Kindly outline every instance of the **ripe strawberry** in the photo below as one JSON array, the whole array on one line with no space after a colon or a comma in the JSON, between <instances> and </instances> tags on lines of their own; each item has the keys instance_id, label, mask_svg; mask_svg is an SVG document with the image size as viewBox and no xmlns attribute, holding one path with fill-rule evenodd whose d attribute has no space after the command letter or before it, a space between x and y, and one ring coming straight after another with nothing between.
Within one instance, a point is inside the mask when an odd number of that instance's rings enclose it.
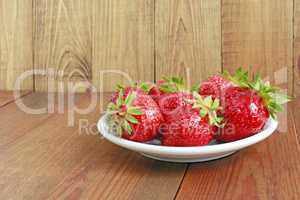
<instances>
[{"instance_id":1,"label":"ripe strawberry","mask_svg":"<svg viewBox=\"0 0 300 200\"><path fill-rule=\"evenodd\" d=\"M219 100L213 100L210 96L203 99L199 94L195 92L194 95L194 99L187 99L188 102L192 102L194 104L192 109L187 112L182 112L177 114L175 119L166 122L161 130L162 138L162 144L168 146L198 146L207 145L213 138L215 131L214 125L218 125L218 124L222 119L217 117L216 112L219 108Z\"/></svg>"},{"instance_id":2,"label":"ripe strawberry","mask_svg":"<svg viewBox=\"0 0 300 200\"><path fill-rule=\"evenodd\" d=\"M180 118L175 121L167 123L162 130L162 145L169 146L199 146L206 145L212 140L214 132L212 127L209 124L207 118L201 118L198 113L194 111L190 113L183 113Z\"/></svg>"},{"instance_id":3,"label":"ripe strawberry","mask_svg":"<svg viewBox=\"0 0 300 200\"><path fill-rule=\"evenodd\" d=\"M264 105L263 100L258 94L258 93L250 89L237 87L232 87L227 89L224 98L225 105L224 106L224 116L226 123L217 139L228 142L241 139L255 134L262 129L265 123L269 117L269 113L266 106Z\"/></svg>"},{"instance_id":4,"label":"ripe strawberry","mask_svg":"<svg viewBox=\"0 0 300 200\"><path fill-rule=\"evenodd\" d=\"M163 116L164 116L165 121L176 121L180 115L183 115L184 113L188 113L191 111L192 107L186 100L188 99L192 99L192 95L188 93L184 92L178 92L176 93L166 93L160 96L159 101L159 107Z\"/></svg>"},{"instance_id":5,"label":"ripe strawberry","mask_svg":"<svg viewBox=\"0 0 300 200\"><path fill-rule=\"evenodd\" d=\"M164 82L161 82L159 89L160 93L158 98L156 100L163 115L165 120L168 121L172 121L177 119L182 113L190 111L192 106L188 103L187 103L186 99L191 99L192 95L186 91L184 89L184 82L182 78L172 77L168 78L167 76L165 79L164 77Z\"/></svg>"},{"instance_id":6,"label":"ripe strawberry","mask_svg":"<svg viewBox=\"0 0 300 200\"><path fill-rule=\"evenodd\" d=\"M149 91L151 87L150 83L141 82L139 83L134 83L132 86L128 87L125 88L125 87L119 84L117 84L116 88L116 92L113 93L111 97L111 102L117 103L116 102L116 101L119 95L120 90L123 90L123 98L125 98L130 92L134 91L140 94L147 94Z\"/></svg>"},{"instance_id":7,"label":"ripe strawberry","mask_svg":"<svg viewBox=\"0 0 300 200\"><path fill-rule=\"evenodd\" d=\"M230 86L230 82L223 78L222 76L218 75L214 75L210 77L207 80L202 83L198 89L199 94L203 96L211 96L214 98L220 98L224 92L224 88L225 89Z\"/></svg>"},{"instance_id":8,"label":"ripe strawberry","mask_svg":"<svg viewBox=\"0 0 300 200\"><path fill-rule=\"evenodd\" d=\"M155 84L153 84L151 89L150 90L148 94L153 98L156 103L158 103L160 96L160 94L161 96L164 92L160 90L160 86L166 82L165 80L160 80Z\"/></svg>"},{"instance_id":9,"label":"ripe strawberry","mask_svg":"<svg viewBox=\"0 0 300 200\"><path fill-rule=\"evenodd\" d=\"M225 125L217 137L218 140L226 142L238 140L255 134L261 130L270 116L275 118L278 111L282 111L281 105L289 101L289 97L285 95L278 93L278 89L270 86L268 82L264 83L258 74L253 82L250 81L248 77L248 73L243 71L242 69L238 69L233 77L227 71L225 75L231 82L238 86L232 86L226 89L223 97L222 98L223 114Z\"/></svg>"},{"instance_id":10,"label":"ripe strawberry","mask_svg":"<svg viewBox=\"0 0 300 200\"><path fill-rule=\"evenodd\" d=\"M135 141L143 142L151 140L155 138L157 134L159 126L163 120L163 118L157 105L151 97L143 92L139 89L130 88L126 88L124 93L122 88L118 93L117 99L112 101L108 106L108 110L111 114L110 127L120 136L127 139Z\"/></svg>"}]
</instances>

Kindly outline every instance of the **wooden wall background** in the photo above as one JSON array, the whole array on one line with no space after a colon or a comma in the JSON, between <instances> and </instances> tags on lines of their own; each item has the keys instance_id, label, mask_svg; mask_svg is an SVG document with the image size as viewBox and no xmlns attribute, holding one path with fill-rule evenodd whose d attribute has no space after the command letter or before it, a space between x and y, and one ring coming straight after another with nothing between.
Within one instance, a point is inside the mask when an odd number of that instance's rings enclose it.
<instances>
[{"instance_id":1,"label":"wooden wall background","mask_svg":"<svg viewBox=\"0 0 300 200\"><path fill-rule=\"evenodd\" d=\"M17 76L29 69L54 69L56 82L70 80L74 81L89 80L99 88L100 80L99 70L108 69L114 70L119 69L129 74L132 78L140 80L155 80L164 75L185 75L188 71L193 82L201 81L211 74L227 69L231 71L241 66L247 68L251 66L253 71L259 70L272 81L275 77L283 87L287 87L290 93L300 96L300 0L160 0L0 0L0 89L12 90ZM42 91L47 90L47 82L49 76L36 75L29 78L22 85L22 89ZM112 90L115 82L127 83L121 75L106 74L103 88L107 91ZM59 75L60 70L64 72L63 76Z\"/></svg>"}]
</instances>

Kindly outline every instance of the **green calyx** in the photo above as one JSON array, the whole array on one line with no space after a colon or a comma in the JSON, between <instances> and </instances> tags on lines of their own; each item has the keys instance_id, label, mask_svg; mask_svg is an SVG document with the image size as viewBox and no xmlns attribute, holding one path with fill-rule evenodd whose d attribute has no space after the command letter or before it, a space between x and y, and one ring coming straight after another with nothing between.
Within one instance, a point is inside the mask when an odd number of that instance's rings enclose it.
<instances>
[{"instance_id":1,"label":"green calyx","mask_svg":"<svg viewBox=\"0 0 300 200\"><path fill-rule=\"evenodd\" d=\"M131 85L131 87L140 89L147 93L149 93L149 92L152 88L154 85L153 83L147 82L135 82L135 83ZM126 87L120 84L118 84L116 85L116 89L119 93L122 89L124 91L125 88Z\"/></svg>"},{"instance_id":2,"label":"green calyx","mask_svg":"<svg viewBox=\"0 0 300 200\"><path fill-rule=\"evenodd\" d=\"M216 98L216 99L213 100L211 96L208 96L204 98L195 91L193 93L194 100L187 100L190 101L193 105L192 109L200 109L199 113L200 117L204 117L208 115L210 125L214 125L218 127L223 127L222 120L223 122L223 118L218 116L217 113L218 110L222 110L222 107L220 107L220 100Z\"/></svg>"},{"instance_id":3,"label":"green calyx","mask_svg":"<svg viewBox=\"0 0 300 200\"><path fill-rule=\"evenodd\" d=\"M276 119L276 114L279 112L283 111L283 107L282 105L290 101L291 101L291 97L285 94L281 93L280 92L280 88L275 87L271 86L269 82L268 81L264 81L258 73L255 76L253 80L249 79L248 71L243 71L240 67L235 73L232 77L226 70L224 73L224 77L234 83L235 85L246 88L249 88L256 91L263 100L265 105L267 108L270 114L273 119Z\"/></svg>"},{"instance_id":4,"label":"green calyx","mask_svg":"<svg viewBox=\"0 0 300 200\"><path fill-rule=\"evenodd\" d=\"M247 71L243 71L242 68L238 68L234 74L233 77L228 71L224 71L223 74L224 78L231 81L232 83L241 87L245 87L248 88L249 86L249 76Z\"/></svg>"},{"instance_id":5,"label":"green calyx","mask_svg":"<svg viewBox=\"0 0 300 200\"><path fill-rule=\"evenodd\" d=\"M124 86L120 84L116 84L115 86L115 90L119 92L122 90L126 89L125 88Z\"/></svg>"},{"instance_id":6,"label":"green calyx","mask_svg":"<svg viewBox=\"0 0 300 200\"><path fill-rule=\"evenodd\" d=\"M270 114L273 119L276 119L276 114L283 111L283 107L282 105L292 100L291 99L287 94L280 93L280 89L276 87L272 87L268 81L266 82L262 80L259 74L257 74L254 79L254 81L249 83L251 89L253 89L258 92L259 96L263 98L265 104Z\"/></svg>"},{"instance_id":7,"label":"green calyx","mask_svg":"<svg viewBox=\"0 0 300 200\"><path fill-rule=\"evenodd\" d=\"M118 99L117 97L116 104L112 102L108 104L107 109L107 110L111 115L112 116L110 122L111 122L110 127L115 127L118 136L121 136L124 129L128 134L132 134L132 128L130 124L130 123L134 124L138 124L138 120L134 117L137 115L141 115L143 114L142 110L138 107L132 106L133 102L135 99L137 94L134 92L129 93L125 99L123 97L123 91L122 88L119 92Z\"/></svg>"},{"instance_id":8,"label":"green calyx","mask_svg":"<svg viewBox=\"0 0 300 200\"><path fill-rule=\"evenodd\" d=\"M184 91L185 89L185 84L183 78L179 77L163 77L163 79L165 82L160 85L160 90L164 92L170 93Z\"/></svg>"},{"instance_id":9,"label":"green calyx","mask_svg":"<svg viewBox=\"0 0 300 200\"><path fill-rule=\"evenodd\" d=\"M136 83L135 82L134 87L141 89L148 94L149 92L152 88L153 86L154 88L154 84L149 82L138 82L140 83Z\"/></svg>"},{"instance_id":10,"label":"green calyx","mask_svg":"<svg viewBox=\"0 0 300 200\"><path fill-rule=\"evenodd\" d=\"M200 87L200 86L198 83L197 85L193 85L191 88L191 92L198 92Z\"/></svg>"}]
</instances>

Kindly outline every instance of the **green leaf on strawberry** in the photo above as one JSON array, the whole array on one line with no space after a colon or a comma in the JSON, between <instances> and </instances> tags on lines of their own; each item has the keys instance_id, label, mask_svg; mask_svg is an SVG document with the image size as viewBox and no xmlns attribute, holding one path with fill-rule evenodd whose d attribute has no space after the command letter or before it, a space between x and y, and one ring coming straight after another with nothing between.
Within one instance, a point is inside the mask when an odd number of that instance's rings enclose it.
<instances>
[{"instance_id":1,"label":"green leaf on strawberry","mask_svg":"<svg viewBox=\"0 0 300 200\"><path fill-rule=\"evenodd\" d=\"M134 124L138 124L138 120L133 116L141 115L143 114L142 110L138 107L132 105L137 96L138 95L134 92L130 92L124 100L124 95L123 89L119 89L119 93L115 104L112 102L108 104L107 111L114 117L111 117L110 123L110 127L115 130L116 133L120 136L122 135L122 131L124 130L130 135L132 132L132 128L130 124L130 123Z\"/></svg>"},{"instance_id":2,"label":"green leaf on strawberry","mask_svg":"<svg viewBox=\"0 0 300 200\"><path fill-rule=\"evenodd\" d=\"M220 106L220 102L217 98L213 100L214 99L210 96L208 96L204 98L196 92L194 90L193 94L194 100L188 100L188 102L193 104L193 109L199 109L199 113L200 117L203 117L208 116L209 120L209 123L218 127L223 127L223 126L222 122L223 118L219 117L218 118L217 111L222 109Z\"/></svg>"},{"instance_id":3,"label":"green leaf on strawberry","mask_svg":"<svg viewBox=\"0 0 300 200\"><path fill-rule=\"evenodd\" d=\"M171 85L168 84L168 83L164 83L160 85L160 90L164 92L171 93L177 92L178 90L175 86Z\"/></svg>"},{"instance_id":4,"label":"green leaf on strawberry","mask_svg":"<svg viewBox=\"0 0 300 200\"><path fill-rule=\"evenodd\" d=\"M132 88L137 88L142 90L146 93L150 93L149 92L152 88L153 86L154 88L154 84L150 82L135 82L132 84L131 85ZM125 90L125 86L124 86L120 84L116 84L115 89L116 87L116 91L120 92L122 90L124 91Z\"/></svg>"},{"instance_id":5,"label":"green leaf on strawberry","mask_svg":"<svg viewBox=\"0 0 300 200\"><path fill-rule=\"evenodd\" d=\"M153 86L154 88L154 84L149 82L135 82L132 87L141 89L142 90L146 93L150 93L149 92L152 88Z\"/></svg>"},{"instance_id":6,"label":"green leaf on strawberry","mask_svg":"<svg viewBox=\"0 0 300 200\"><path fill-rule=\"evenodd\" d=\"M249 87L249 78L248 73L247 71L243 71L243 69L242 68L238 68L233 76L232 75L231 76L229 72L225 70L223 74L224 78L228 79L229 80L235 84L241 87Z\"/></svg>"},{"instance_id":7,"label":"green leaf on strawberry","mask_svg":"<svg viewBox=\"0 0 300 200\"><path fill-rule=\"evenodd\" d=\"M144 113L137 107L128 107L127 109L127 113L134 115L140 115Z\"/></svg>"},{"instance_id":8,"label":"green leaf on strawberry","mask_svg":"<svg viewBox=\"0 0 300 200\"><path fill-rule=\"evenodd\" d=\"M124 86L120 84L116 84L116 90L119 91L124 90L126 88Z\"/></svg>"},{"instance_id":9,"label":"green leaf on strawberry","mask_svg":"<svg viewBox=\"0 0 300 200\"><path fill-rule=\"evenodd\" d=\"M121 108L120 107L123 103L124 102L123 99L123 90L120 90L119 93L119 95L117 99L116 104L117 108Z\"/></svg>"},{"instance_id":10,"label":"green leaf on strawberry","mask_svg":"<svg viewBox=\"0 0 300 200\"><path fill-rule=\"evenodd\" d=\"M124 103L125 103L126 106L130 106L135 98L136 98L136 93L132 93L128 94L126 98Z\"/></svg>"},{"instance_id":11,"label":"green leaf on strawberry","mask_svg":"<svg viewBox=\"0 0 300 200\"><path fill-rule=\"evenodd\" d=\"M201 117L205 117L208 113L208 110L204 109L201 109L200 111L200 115Z\"/></svg>"},{"instance_id":12,"label":"green leaf on strawberry","mask_svg":"<svg viewBox=\"0 0 300 200\"><path fill-rule=\"evenodd\" d=\"M138 120L136 118L129 114L126 114L125 117L126 120L134 124L137 124L138 122Z\"/></svg>"},{"instance_id":13,"label":"green leaf on strawberry","mask_svg":"<svg viewBox=\"0 0 300 200\"><path fill-rule=\"evenodd\" d=\"M138 84L138 88L139 88L143 90L147 93L149 93L149 92L154 85L155 84L150 83L142 82Z\"/></svg>"},{"instance_id":14,"label":"green leaf on strawberry","mask_svg":"<svg viewBox=\"0 0 300 200\"><path fill-rule=\"evenodd\" d=\"M163 77L163 79L165 82L160 85L160 90L167 93L171 93L183 91L185 90L185 85L184 81L182 77Z\"/></svg>"},{"instance_id":15,"label":"green leaf on strawberry","mask_svg":"<svg viewBox=\"0 0 300 200\"><path fill-rule=\"evenodd\" d=\"M111 112L118 110L117 109L117 105L113 103L109 103L107 107L107 110Z\"/></svg>"},{"instance_id":16,"label":"green leaf on strawberry","mask_svg":"<svg viewBox=\"0 0 300 200\"><path fill-rule=\"evenodd\" d=\"M199 87L201 86L197 85L193 85L191 88L191 92L198 92L199 91Z\"/></svg>"},{"instance_id":17,"label":"green leaf on strawberry","mask_svg":"<svg viewBox=\"0 0 300 200\"><path fill-rule=\"evenodd\" d=\"M122 124L123 129L129 134L133 133L132 132L132 129L130 125L127 120L124 120Z\"/></svg>"}]
</instances>

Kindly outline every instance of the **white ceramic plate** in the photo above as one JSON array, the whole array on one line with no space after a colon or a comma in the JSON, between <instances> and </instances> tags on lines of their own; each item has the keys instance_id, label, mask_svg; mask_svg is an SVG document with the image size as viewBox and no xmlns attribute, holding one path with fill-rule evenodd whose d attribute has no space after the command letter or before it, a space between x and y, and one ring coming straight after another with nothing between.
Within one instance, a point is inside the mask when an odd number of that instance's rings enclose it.
<instances>
[{"instance_id":1,"label":"white ceramic plate","mask_svg":"<svg viewBox=\"0 0 300 200\"><path fill-rule=\"evenodd\" d=\"M270 118L261 132L247 138L232 142L219 144L215 142L209 145L204 146L188 147L178 147L164 146L158 145L157 141L152 141L148 143L141 143L128 140L115 136L113 133L109 132L108 121L108 114L106 114L100 118L97 125L98 129L104 138L115 144L134 151L138 152L147 157L159 160L173 162L199 162L212 160L224 157L230 155L239 150L259 142L263 140L272 134L276 129L278 125L278 122Z\"/></svg>"}]
</instances>

